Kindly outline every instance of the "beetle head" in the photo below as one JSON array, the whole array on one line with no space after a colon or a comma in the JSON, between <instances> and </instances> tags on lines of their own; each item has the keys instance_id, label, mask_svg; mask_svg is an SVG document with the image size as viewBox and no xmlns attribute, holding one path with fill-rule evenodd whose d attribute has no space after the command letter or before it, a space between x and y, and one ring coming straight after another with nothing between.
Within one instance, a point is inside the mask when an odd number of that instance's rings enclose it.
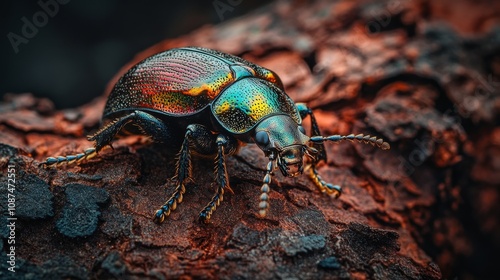
<instances>
[{"instance_id":1,"label":"beetle head","mask_svg":"<svg viewBox=\"0 0 500 280\"><path fill-rule=\"evenodd\" d=\"M257 125L255 129L254 140L257 145L261 148L268 157L272 158L276 158L278 167L284 176L293 177L303 173L303 159L304 155L312 156L316 151L307 145L309 138L305 133L304 128L293 120L290 116L284 115L274 115L267 118Z\"/></svg>"}]
</instances>

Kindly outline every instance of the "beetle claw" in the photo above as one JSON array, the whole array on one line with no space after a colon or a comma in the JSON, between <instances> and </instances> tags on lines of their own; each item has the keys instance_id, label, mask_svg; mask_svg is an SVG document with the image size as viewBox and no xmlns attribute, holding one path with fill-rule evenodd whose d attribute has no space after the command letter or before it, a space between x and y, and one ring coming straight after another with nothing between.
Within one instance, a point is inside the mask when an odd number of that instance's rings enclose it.
<instances>
[{"instance_id":1,"label":"beetle claw","mask_svg":"<svg viewBox=\"0 0 500 280\"><path fill-rule=\"evenodd\" d=\"M154 216L153 221L158 224L164 223L162 222L165 220L165 216L163 212L164 211L160 209L158 210L157 210Z\"/></svg>"},{"instance_id":2,"label":"beetle claw","mask_svg":"<svg viewBox=\"0 0 500 280\"><path fill-rule=\"evenodd\" d=\"M198 221L205 224L208 224L210 219L210 215L205 211L205 208L204 210L200 212L199 216Z\"/></svg>"}]
</instances>

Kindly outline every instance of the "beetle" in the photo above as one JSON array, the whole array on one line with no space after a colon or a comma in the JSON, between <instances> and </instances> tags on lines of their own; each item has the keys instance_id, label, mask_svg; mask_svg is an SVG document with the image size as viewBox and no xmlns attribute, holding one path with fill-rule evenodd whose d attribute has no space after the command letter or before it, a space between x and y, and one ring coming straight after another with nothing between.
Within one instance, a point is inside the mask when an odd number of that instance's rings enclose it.
<instances>
[{"instance_id":1,"label":"beetle","mask_svg":"<svg viewBox=\"0 0 500 280\"><path fill-rule=\"evenodd\" d=\"M116 135L141 133L149 136L153 141L170 145L178 140L180 145L174 178L176 186L175 191L153 215L154 222L161 223L181 201L186 190L185 185L191 176L191 158L192 154L215 157L215 180L217 184L216 193L199 214L199 221L208 222L213 212L223 199L224 191L231 191L225 160L226 156L234 154L243 143L255 143L269 159L262 182L259 206L259 216L266 216L269 205L269 193L273 171L279 169L284 176L293 177L304 173L304 161L308 175L321 192L337 197L341 195L341 187L324 182L316 168L318 162L327 160L324 141L337 142L347 140L369 143L385 150L390 148L388 143L379 138L361 134L322 136L312 110L303 103L296 103L288 96L278 75L272 71L236 56L200 47L182 47L161 52L143 60L127 71L114 86L107 100L102 117L102 125L97 132L89 136L87 140L95 142L94 146L79 154L47 158L42 164L48 166L77 162L94 157L103 147L110 145ZM311 132L309 137L302 125L302 118L310 117ZM184 132L184 138L179 138L179 131Z\"/></svg>"}]
</instances>

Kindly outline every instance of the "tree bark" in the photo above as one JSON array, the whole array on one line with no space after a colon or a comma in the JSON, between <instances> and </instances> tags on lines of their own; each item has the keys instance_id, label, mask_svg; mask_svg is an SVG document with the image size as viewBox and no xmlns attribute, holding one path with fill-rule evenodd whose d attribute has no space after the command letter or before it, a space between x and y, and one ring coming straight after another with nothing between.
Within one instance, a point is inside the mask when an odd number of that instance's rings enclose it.
<instances>
[{"instance_id":1,"label":"tree bark","mask_svg":"<svg viewBox=\"0 0 500 280\"><path fill-rule=\"evenodd\" d=\"M198 213L213 196L213 160L194 158L193 182L188 185L184 200L161 226L152 222L152 214L176 188L172 180L178 146L152 144L142 136L120 139L94 159L75 165L46 168L39 164L48 156L73 154L93 145L84 136L97 129L106 97L101 97L89 104L70 110L55 110L50 101L23 94L8 96L0 106L1 169L15 168L16 276L48 278L89 278L214 279L334 279L338 278L369 279L435 279L458 276L483 278L494 271L499 247L498 199L500 144L498 79L500 75L499 31L472 30L482 34L473 38L465 36L454 18L444 18L450 25L433 22L432 16L443 17L441 6L423 1L279 1L239 19L201 28L180 38L166 40L141 53L110 82L109 89L129 67L146 57L163 50L188 45L203 46L234 54L275 71L282 79L288 94L297 102L306 102L312 107L324 135L362 133L383 137L391 143L392 150L384 151L358 143L327 144L328 161L318 169L325 180L342 186L345 191L337 201L319 192L305 175L295 178L274 177L270 194L271 209L265 219L258 218L258 198L267 160L256 146L248 144L226 162L234 194L227 193L208 225L197 223ZM7 270L9 257L2 253L0 277L13 277ZM7 170L1 174L1 193L5 198L9 190ZM6 225L9 217L7 203L1 203ZM1 235L7 241L11 231L2 225ZM9 245L3 242L3 251L9 253Z\"/></svg>"}]
</instances>

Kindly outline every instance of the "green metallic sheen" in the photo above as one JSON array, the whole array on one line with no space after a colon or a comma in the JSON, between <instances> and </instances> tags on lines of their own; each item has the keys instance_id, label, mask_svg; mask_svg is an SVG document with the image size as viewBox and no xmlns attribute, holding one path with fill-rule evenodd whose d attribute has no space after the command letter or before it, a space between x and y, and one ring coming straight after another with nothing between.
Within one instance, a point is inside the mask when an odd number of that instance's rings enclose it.
<instances>
[{"instance_id":1,"label":"green metallic sheen","mask_svg":"<svg viewBox=\"0 0 500 280\"><path fill-rule=\"evenodd\" d=\"M166 51L147 58L136 65L120 78L110 94L103 115L103 119L112 119L139 109L176 117L193 116L205 110L221 93L225 88L232 87L235 82L248 77L255 77L266 80L283 90L282 83L274 72L254 64L235 56L208 49L195 47L185 47Z\"/></svg>"},{"instance_id":2,"label":"green metallic sheen","mask_svg":"<svg viewBox=\"0 0 500 280\"><path fill-rule=\"evenodd\" d=\"M257 78L246 78L237 81L225 90L211 105L212 112L218 122L229 132L235 134L243 134L248 132L264 119L273 115L287 115L291 117L298 126L301 122L301 118L297 109L292 99L276 86L268 81Z\"/></svg>"}]
</instances>

